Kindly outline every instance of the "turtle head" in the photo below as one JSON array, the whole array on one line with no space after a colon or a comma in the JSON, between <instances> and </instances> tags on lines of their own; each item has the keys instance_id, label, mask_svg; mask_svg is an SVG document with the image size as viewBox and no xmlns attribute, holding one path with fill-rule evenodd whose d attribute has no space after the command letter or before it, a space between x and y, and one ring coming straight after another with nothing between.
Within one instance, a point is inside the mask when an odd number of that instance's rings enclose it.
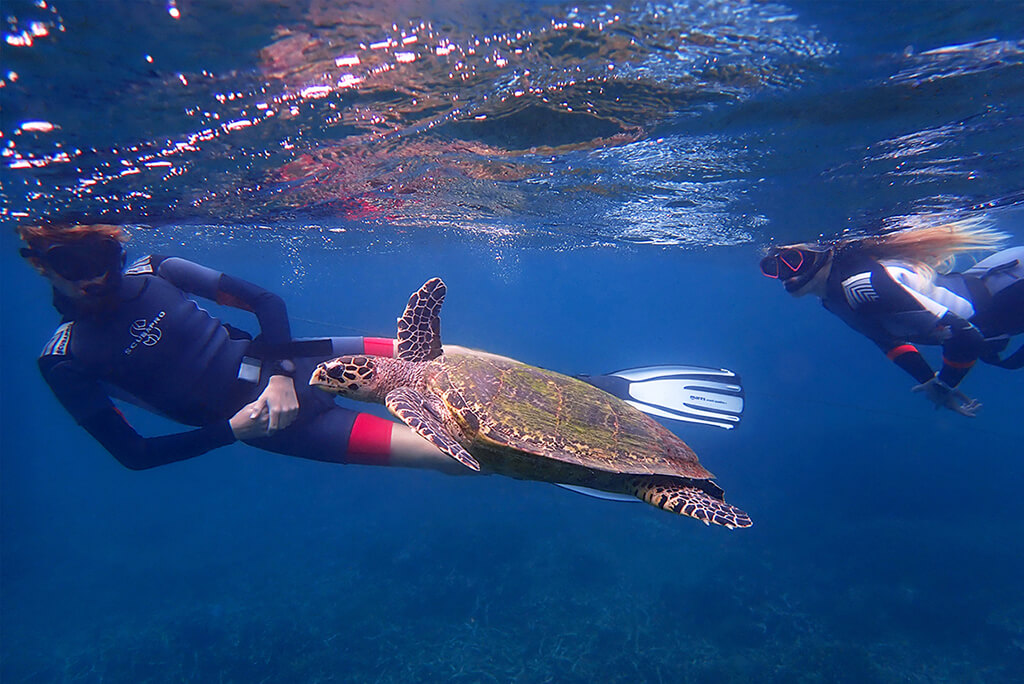
<instances>
[{"instance_id":1,"label":"turtle head","mask_svg":"<svg viewBox=\"0 0 1024 684\"><path fill-rule=\"evenodd\" d=\"M381 401L388 390L382 385L377 366L377 358L364 355L347 355L320 363L314 371L308 384L330 393L364 401Z\"/></svg>"}]
</instances>

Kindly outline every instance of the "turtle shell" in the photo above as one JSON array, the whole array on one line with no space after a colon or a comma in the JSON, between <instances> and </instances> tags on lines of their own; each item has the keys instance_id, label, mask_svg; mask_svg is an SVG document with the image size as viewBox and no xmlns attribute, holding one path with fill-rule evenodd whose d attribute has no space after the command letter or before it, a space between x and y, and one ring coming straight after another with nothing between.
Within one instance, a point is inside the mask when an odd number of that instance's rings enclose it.
<instances>
[{"instance_id":1,"label":"turtle shell","mask_svg":"<svg viewBox=\"0 0 1024 684\"><path fill-rule=\"evenodd\" d=\"M616 473L669 475L708 480L714 476L701 466L694 452L669 430L629 404L583 381L498 356L469 354L449 354L432 362L426 377L428 389L442 399L462 429L471 451L479 449L496 451L511 450L600 471Z\"/></svg>"}]
</instances>

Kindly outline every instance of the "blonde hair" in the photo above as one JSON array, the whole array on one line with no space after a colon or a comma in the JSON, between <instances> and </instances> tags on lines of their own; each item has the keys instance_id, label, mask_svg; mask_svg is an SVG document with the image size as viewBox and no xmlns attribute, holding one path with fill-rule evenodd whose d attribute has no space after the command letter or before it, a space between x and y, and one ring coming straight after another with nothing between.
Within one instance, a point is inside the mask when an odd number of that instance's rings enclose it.
<instances>
[{"instance_id":1,"label":"blonde hair","mask_svg":"<svg viewBox=\"0 0 1024 684\"><path fill-rule=\"evenodd\" d=\"M1009 235L993 228L986 217L975 217L939 224L906 227L883 235L853 238L841 238L831 243L838 253L860 254L879 260L895 260L907 263L920 273L933 277L936 272L950 272L958 255L973 252L995 251L1010 239Z\"/></svg>"},{"instance_id":2,"label":"blonde hair","mask_svg":"<svg viewBox=\"0 0 1024 684\"><path fill-rule=\"evenodd\" d=\"M1009 240L1010 236L993 228L985 218L973 218L936 225L906 228L881 236L855 239L857 249L876 259L897 259L915 262L937 269L964 253L995 250Z\"/></svg>"}]
</instances>

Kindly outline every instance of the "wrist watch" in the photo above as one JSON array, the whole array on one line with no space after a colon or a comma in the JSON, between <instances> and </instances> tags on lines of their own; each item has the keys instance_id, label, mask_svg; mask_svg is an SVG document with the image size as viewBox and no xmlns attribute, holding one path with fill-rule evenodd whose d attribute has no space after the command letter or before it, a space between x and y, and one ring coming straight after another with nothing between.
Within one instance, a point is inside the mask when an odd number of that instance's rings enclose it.
<instances>
[{"instance_id":1,"label":"wrist watch","mask_svg":"<svg viewBox=\"0 0 1024 684\"><path fill-rule=\"evenodd\" d=\"M293 361L289 359L282 359L275 362L272 367L272 375L282 375L293 378L296 370L296 367Z\"/></svg>"}]
</instances>

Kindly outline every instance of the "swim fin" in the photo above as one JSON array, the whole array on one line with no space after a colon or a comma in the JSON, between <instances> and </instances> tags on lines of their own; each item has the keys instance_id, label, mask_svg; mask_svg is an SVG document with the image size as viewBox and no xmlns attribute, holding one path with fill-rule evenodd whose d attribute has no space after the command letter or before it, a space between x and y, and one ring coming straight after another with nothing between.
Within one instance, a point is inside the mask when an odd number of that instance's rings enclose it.
<instances>
[{"instance_id":1,"label":"swim fin","mask_svg":"<svg viewBox=\"0 0 1024 684\"><path fill-rule=\"evenodd\" d=\"M587 496L604 500L626 502L639 502L642 500L635 496L623 494L617 494L580 486L561 483L553 483L558 487Z\"/></svg>"},{"instance_id":2,"label":"swim fin","mask_svg":"<svg viewBox=\"0 0 1024 684\"><path fill-rule=\"evenodd\" d=\"M594 376L582 375L577 377L621 399L654 417L697 423L731 430L739 424L744 406L744 394L739 376L730 370L686 365L655 365L621 370L607 374Z\"/></svg>"}]
</instances>

